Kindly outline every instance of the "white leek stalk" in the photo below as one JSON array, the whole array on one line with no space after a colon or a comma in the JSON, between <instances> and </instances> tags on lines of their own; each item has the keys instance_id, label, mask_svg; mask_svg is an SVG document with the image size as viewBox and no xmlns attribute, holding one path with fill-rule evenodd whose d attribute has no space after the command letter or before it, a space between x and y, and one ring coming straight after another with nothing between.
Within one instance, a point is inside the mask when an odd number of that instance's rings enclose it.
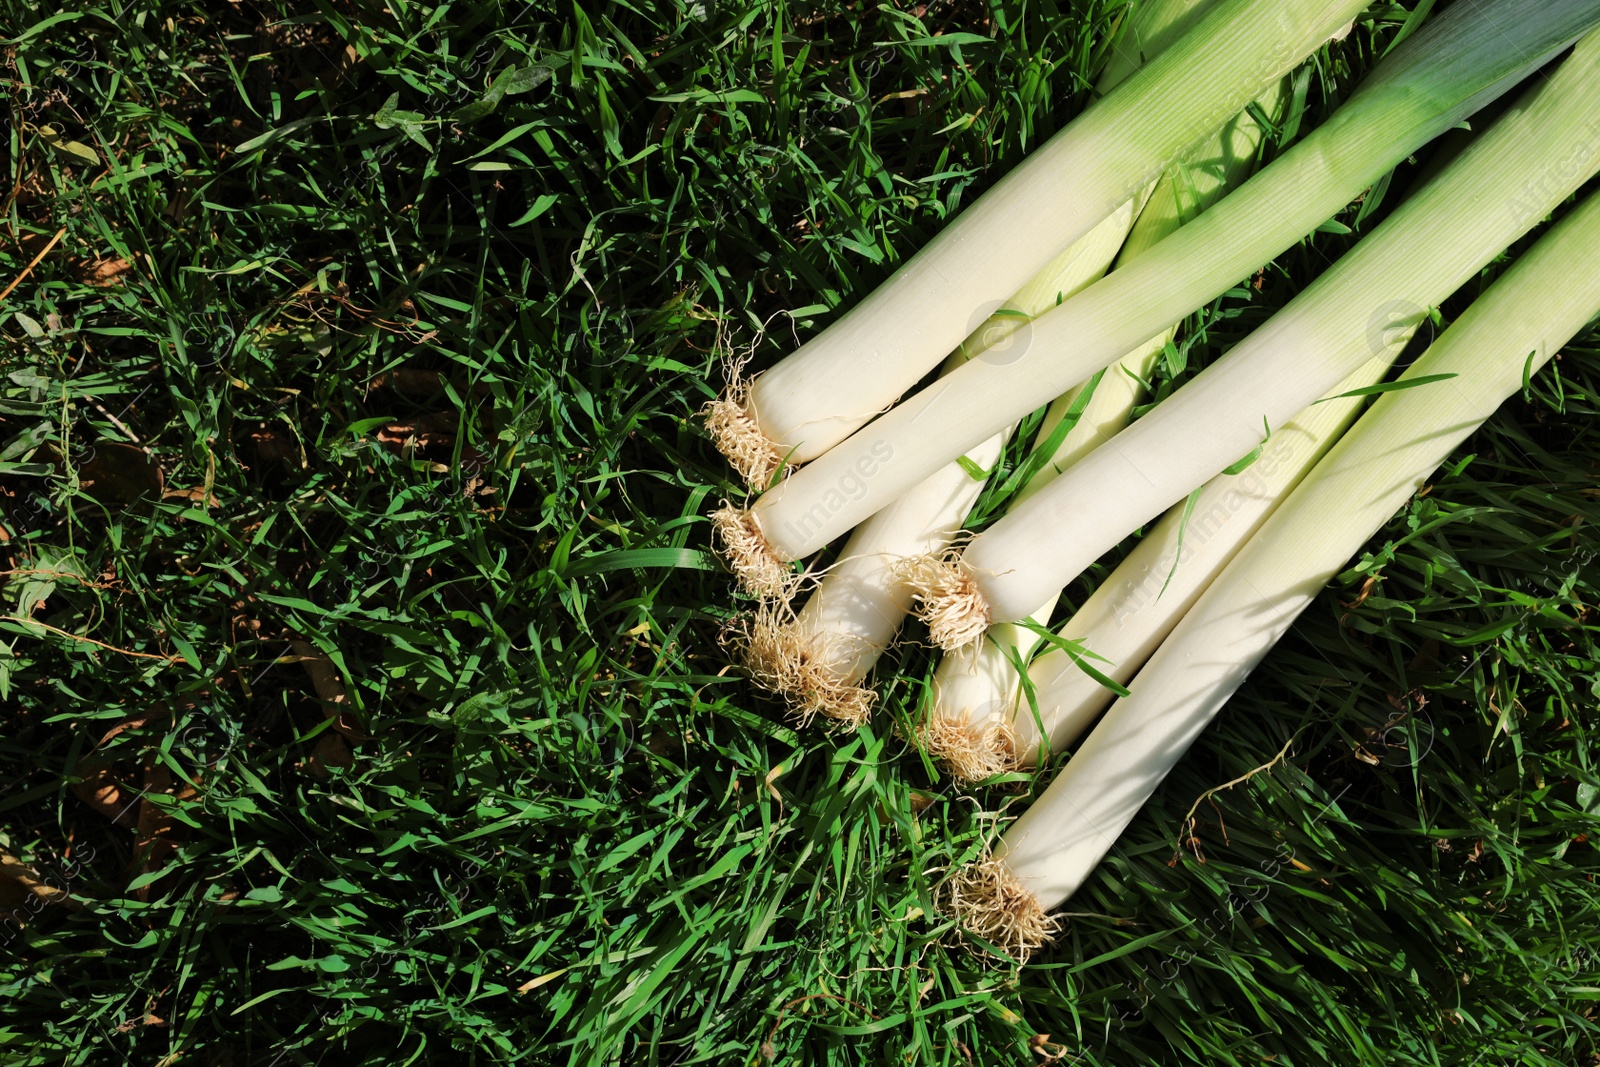
<instances>
[{"instance_id":1,"label":"white leek stalk","mask_svg":"<svg viewBox=\"0 0 1600 1067\"><path fill-rule=\"evenodd\" d=\"M1239 552L1135 678L1129 696L1118 701L1039 799L1003 835L991 858L968 867L947 884L946 897L979 935L1024 955L1052 935L1055 924L1047 914L1073 895L1192 742L1320 591L1468 436L1600 310L1600 195L1594 195L1558 224L1491 286L1401 379L1456 375L1381 396Z\"/></svg>"},{"instance_id":2,"label":"white leek stalk","mask_svg":"<svg viewBox=\"0 0 1600 1067\"><path fill-rule=\"evenodd\" d=\"M858 527L797 616L783 599L769 600L735 630L744 663L755 682L781 696L804 723L819 715L852 728L867 718L876 696L862 683L897 632L912 602L902 562L947 549L981 493L985 481L971 477L961 464L952 462ZM1048 265L973 334L947 362L947 371L963 364L970 355L1000 346L1025 322L1049 310L1101 276L1128 239L1130 247L1148 247L1158 238L1147 224L1129 232L1150 190L1127 202ZM1132 75L1147 57L1165 49L1203 13L1212 0L1156 0L1141 4L1119 29L1119 41L1096 87L1103 96ZM963 457L984 471L996 467L1010 433L1009 427ZM1178 211L1165 181L1156 196L1156 213ZM1052 428L1061 416L1054 407L1045 422ZM1229 125L1255 129L1248 117ZM1082 435L1075 433L1061 451L1067 452ZM1127 389L1108 386L1106 394L1122 395ZM1085 423L1097 413L1086 411Z\"/></svg>"},{"instance_id":3,"label":"white leek stalk","mask_svg":"<svg viewBox=\"0 0 1600 1067\"><path fill-rule=\"evenodd\" d=\"M1374 354L1397 349L1399 339L1383 331L1392 316L1416 323L1600 169L1600 32L1585 38L1550 80L1542 80L1455 161L1262 327L1118 438L1116 448L1097 450L970 543L954 581L959 593L940 606L950 618L962 611L1003 620L1024 617L1043 592L1061 587L1127 534L1260 445L1266 431L1275 430Z\"/></svg>"},{"instance_id":4,"label":"white leek stalk","mask_svg":"<svg viewBox=\"0 0 1600 1067\"><path fill-rule=\"evenodd\" d=\"M1479 0L1454 6L1392 52L1335 115L1234 193L1146 254L1032 323L1027 350L980 356L907 400L768 492L739 521L737 536L726 537L735 570L754 587L768 586L783 562L805 557L864 520L956 456L1126 353L1220 294L1315 228L1417 148L1506 91L1576 36L1600 23L1600 0ZM993 619L1020 619L1044 599L1047 586L1042 583ZM840 480L864 463L873 470L865 491L852 499L840 490ZM1348 367L1286 414L1299 408L1347 373ZM1255 441L1213 469L1212 473L1251 449L1259 439ZM1170 497L1143 517L1149 518L1171 502ZM852 381L846 372L834 383Z\"/></svg>"},{"instance_id":5,"label":"white leek stalk","mask_svg":"<svg viewBox=\"0 0 1600 1067\"><path fill-rule=\"evenodd\" d=\"M1025 663L1040 638L1024 624L1002 623L990 627L984 639L948 653L933 678L932 700L920 732L923 747L960 778L973 782L1007 769L1013 745L1005 733L1018 697L1020 674L1016 665ZM1119 269L1197 216L1247 178L1260 151L1264 131L1249 108L1182 161L1158 183L1118 257ZM1176 324L1111 366L1100 378L1065 438L1012 500L1014 507L1125 427L1157 362L1176 334ZM1052 404L1038 432L1035 448L1042 448L1079 399L1081 388L1075 388ZM1274 123L1280 120L1285 97L1283 82L1256 99L1254 106ZM1059 590L1033 611L1030 620L1043 627L1054 609Z\"/></svg>"},{"instance_id":6,"label":"white leek stalk","mask_svg":"<svg viewBox=\"0 0 1600 1067\"><path fill-rule=\"evenodd\" d=\"M1299 63L1366 6L1366 0L1220 0L1187 34L1036 150L839 321L748 385L707 409L707 429L753 489L767 486L780 463L805 463L827 451L889 406L1048 262L1159 177L1172 161ZM997 423L901 487L903 491L1020 415ZM1076 382L1065 382L1036 407Z\"/></svg>"}]
</instances>

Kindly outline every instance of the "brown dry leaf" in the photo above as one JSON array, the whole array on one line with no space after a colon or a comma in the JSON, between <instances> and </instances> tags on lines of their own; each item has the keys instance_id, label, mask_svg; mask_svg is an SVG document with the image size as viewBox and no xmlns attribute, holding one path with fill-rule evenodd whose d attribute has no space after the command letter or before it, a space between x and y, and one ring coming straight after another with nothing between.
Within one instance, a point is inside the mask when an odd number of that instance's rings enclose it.
<instances>
[{"instance_id":1,"label":"brown dry leaf","mask_svg":"<svg viewBox=\"0 0 1600 1067\"><path fill-rule=\"evenodd\" d=\"M342 75L361 63L363 58L354 46L347 44L344 51L338 62L337 74Z\"/></svg>"},{"instance_id":2,"label":"brown dry leaf","mask_svg":"<svg viewBox=\"0 0 1600 1067\"><path fill-rule=\"evenodd\" d=\"M1071 1054L1067 1046L1051 1040L1051 1035L1047 1033L1036 1033L1029 1039L1029 1048L1039 1058L1041 1063L1057 1062L1068 1058Z\"/></svg>"},{"instance_id":3,"label":"brown dry leaf","mask_svg":"<svg viewBox=\"0 0 1600 1067\"><path fill-rule=\"evenodd\" d=\"M144 770L143 795L140 801L136 830L136 845L137 863L147 871L172 850L173 844L170 840L173 822L163 809L150 801L148 797L153 794L170 794L172 790L171 773L161 764L152 759L146 761Z\"/></svg>"},{"instance_id":4,"label":"brown dry leaf","mask_svg":"<svg viewBox=\"0 0 1600 1067\"><path fill-rule=\"evenodd\" d=\"M376 375L370 380L369 391L374 391L386 386L400 393L416 397L435 397L443 391L443 377L436 371L400 367Z\"/></svg>"},{"instance_id":5,"label":"brown dry leaf","mask_svg":"<svg viewBox=\"0 0 1600 1067\"><path fill-rule=\"evenodd\" d=\"M345 704L348 699L343 683L329 658L324 655L308 642L301 640L290 640L290 646L296 658L307 671L319 700L326 704ZM333 715L332 711L325 708L326 714Z\"/></svg>"},{"instance_id":6,"label":"brown dry leaf","mask_svg":"<svg viewBox=\"0 0 1600 1067\"><path fill-rule=\"evenodd\" d=\"M1417 654L1407 665L1408 669L1414 671L1426 670L1431 671L1437 668L1439 664L1440 642L1435 639L1429 639L1422 645Z\"/></svg>"},{"instance_id":7,"label":"brown dry leaf","mask_svg":"<svg viewBox=\"0 0 1600 1067\"><path fill-rule=\"evenodd\" d=\"M1360 608L1371 595L1377 584L1379 578L1375 575L1369 575L1365 580L1355 599L1348 602L1340 602L1342 607L1352 610Z\"/></svg>"},{"instance_id":8,"label":"brown dry leaf","mask_svg":"<svg viewBox=\"0 0 1600 1067\"><path fill-rule=\"evenodd\" d=\"M333 728L320 738L306 762L307 769L319 777L327 777L330 767L350 768L355 763L351 746L370 738L361 729L355 717L341 706L348 704L348 695L342 680L330 659L316 650L310 643L303 640L291 640L290 647L308 674L326 717L333 719Z\"/></svg>"},{"instance_id":9,"label":"brown dry leaf","mask_svg":"<svg viewBox=\"0 0 1600 1067\"><path fill-rule=\"evenodd\" d=\"M25 886L7 876L0 875L0 924L8 918L19 926L25 926L30 910L27 906L34 896Z\"/></svg>"},{"instance_id":10,"label":"brown dry leaf","mask_svg":"<svg viewBox=\"0 0 1600 1067\"><path fill-rule=\"evenodd\" d=\"M88 261L81 261L77 266L79 281L92 287L104 288L122 283L124 275L133 269L133 264L117 255Z\"/></svg>"},{"instance_id":11,"label":"brown dry leaf","mask_svg":"<svg viewBox=\"0 0 1600 1067\"><path fill-rule=\"evenodd\" d=\"M208 508L218 506L218 498L213 494L208 494L204 487L193 487L186 489L168 489L163 492L162 498L168 500L172 499L185 500Z\"/></svg>"},{"instance_id":12,"label":"brown dry leaf","mask_svg":"<svg viewBox=\"0 0 1600 1067\"><path fill-rule=\"evenodd\" d=\"M468 498L479 498L493 496L498 492L498 488L488 484L483 478L475 475L468 479L464 492ZM641 627L636 627L634 631L629 632L631 636L636 636L640 633L646 633L650 632L649 624L641 624Z\"/></svg>"},{"instance_id":13,"label":"brown dry leaf","mask_svg":"<svg viewBox=\"0 0 1600 1067\"><path fill-rule=\"evenodd\" d=\"M308 90L313 85L319 85L326 90L337 90L343 85L350 85L349 72L362 61L362 53L358 53L352 45L346 45L341 53L331 54L338 42L315 42L315 38L311 38L301 61L310 73L310 77L303 75L292 79L290 84L300 91Z\"/></svg>"},{"instance_id":14,"label":"brown dry leaf","mask_svg":"<svg viewBox=\"0 0 1600 1067\"><path fill-rule=\"evenodd\" d=\"M170 715L171 708L164 703L158 703L146 712L131 716L107 731L96 744L96 749L103 747L125 731L141 729L150 723L163 720ZM193 707L192 702L188 702L185 707Z\"/></svg>"},{"instance_id":15,"label":"brown dry leaf","mask_svg":"<svg viewBox=\"0 0 1600 1067\"><path fill-rule=\"evenodd\" d=\"M74 783L71 787L75 795L86 804L116 824L131 827L137 825L137 817L134 813L135 806L112 771L108 761L90 759L79 764L78 771L84 780Z\"/></svg>"},{"instance_id":16,"label":"brown dry leaf","mask_svg":"<svg viewBox=\"0 0 1600 1067\"><path fill-rule=\"evenodd\" d=\"M331 767L348 769L354 765L354 754L342 736L334 732L329 732L322 735L307 760L306 767L309 772L322 779L329 776Z\"/></svg>"},{"instance_id":17,"label":"brown dry leaf","mask_svg":"<svg viewBox=\"0 0 1600 1067\"><path fill-rule=\"evenodd\" d=\"M297 443L287 434L263 424L249 435L261 462L268 463L279 460L296 463L301 459Z\"/></svg>"},{"instance_id":18,"label":"brown dry leaf","mask_svg":"<svg viewBox=\"0 0 1600 1067\"><path fill-rule=\"evenodd\" d=\"M365 733L353 715L347 712L341 712L334 717L334 728L343 736L353 743L358 743L372 739L370 735Z\"/></svg>"},{"instance_id":19,"label":"brown dry leaf","mask_svg":"<svg viewBox=\"0 0 1600 1067\"><path fill-rule=\"evenodd\" d=\"M76 909L82 908L82 903L72 898L67 890L48 885L40 874L31 867L8 853L0 852L0 873L12 882L20 886L30 894L48 903L63 905Z\"/></svg>"},{"instance_id":20,"label":"brown dry leaf","mask_svg":"<svg viewBox=\"0 0 1600 1067\"><path fill-rule=\"evenodd\" d=\"M454 445L455 437L455 423L440 416L427 416L419 420L392 422L378 429L376 437L379 442L399 454L409 457L420 452L443 451L447 458Z\"/></svg>"},{"instance_id":21,"label":"brown dry leaf","mask_svg":"<svg viewBox=\"0 0 1600 1067\"><path fill-rule=\"evenodd\" d=\"M170 772L152 757L146 762L143 795L140 800L136 836L134 866L136 872L142 874L160 868L178 848L176 822L166 810L149 799L152 795L167 795L180 802L190 800L197 795L196 783L185 782L175 783ZM160 883L156 882L141 887L134 893L140 900L148 900Z\"/></svg>"},{"instance_id":22,"label":"brown dry leaf","mask_svg":"<svg viewBox=\"0 0 1600 1067\"><path fill-rule=\"evenodd\" d=\"M375 436L378 442L403 457L432 461L435 471L448 471L447 464L453 461L457 440L455 416L429 415L416 420L392 422L378 429ZM481 470L486 466L487 458L482 452L470 445L462 445L460 464L463 470L470 472Z\"/></svg>"},{"instance_id":23,"label":"brown dry leaf","mask_svg":"<svg viewBox=\"0 0 1600 1067\"><path fill-rule=\"evenodd\" d=\"M19 257L25 261L30 260L43 248L50 242L50 234L29 231L25 231L16 236L19 249Z\"/></svg>"}]
</instances>

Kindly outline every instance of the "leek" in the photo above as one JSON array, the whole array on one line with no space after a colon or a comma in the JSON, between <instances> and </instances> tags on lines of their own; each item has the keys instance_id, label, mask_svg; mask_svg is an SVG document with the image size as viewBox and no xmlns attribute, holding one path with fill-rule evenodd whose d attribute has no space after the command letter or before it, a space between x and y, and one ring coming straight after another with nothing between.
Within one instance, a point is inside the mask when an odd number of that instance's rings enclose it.
<instances>
[{"instance_id":1,"label":"leek","mask_svg":"<svg viewBox=\"0 0 1600 1067\"><path fill-rule=\"evenodd\" d=\"M736 628L735 637L753 681L783 698L804 724L819 715L853 729L868 717L876 696L861 684L895 635L912 605L912 593L903 562L947 549L986 484L958 463L951 463L858 527L798 614L791 613L786 597L770 598ZM966 360L967 354L996 345L1030 318L1054 306L1059 296L1071 295L1102 275L1128 234L1136 206L1130 201L1068 250L1009 302L1008 314L996 314L949 361L953 368ZM983 443L963 458L982 470L992 470L999 462L1009 431Z\"/></svg>"},{"instance_id":2,"label":"leek","mask_svg":"<svg viewBox=\"0 0 1600 1067\"><path fill-rule=\"evenodd\" d=\"M1357 391L1380 382L1393 362L1390 354L1372 359L1334 388L1333 394L1303 411L1277 432L1250 465L1236 474L1220 474L1189 502L1176 505L1059 630L1059 635L1109 662L1096 665L1119 685L1129 681L1231 559L1354 420L1365 402ZM1011 751L1016 767L1031 767L1043 752L1061 752L1112 702L1114 693L1080 668L1064 648L1055 648L1029 666L1033 707L1019 709L1012 724Z\"/></svg>"},{"instance_id":3,"label":"leek","mask_svg":"<svg viewBox=\"0 0 1600 1067\"><path fill-rule=\"evenodd\" d=\"M781 597L767 602L736 626L735 634L753 682L781 696L804 724L819 715L851 729L867 718L876 696L862 682L893 639L911 605L911 590L901 562L945 550L982 492L984 480L970 476L968 469L993 470L1011 433L1009 428L931 476L858 528L797 615ZM1260 145L1260 128L1247 110L1180 165L1178 173L1125 204L1039 274L965 342L947 364L947 371L1007 340L1022 325L1098 279L1120 250L1123 260L1151 246L1217 196L1224 184L1240 181ZM1024 493L1121 427L1138 396L1136 380L1149 375L1148 361L1160 353L1160 345L1129 358L1133 376L1099 385L1057 451ZM1137 70L1144 57L1168 47L1211 0L1159 0L1141 5L1121 28L1122 38L1097 86L1105 94ZM1076 388L1052 405L1038 433L1046 441L1079 396ZM977 688L988 676L952 673L935 691L952 695ZM1284 96L1281 82L1255 103L1275 116Z\"/></svg>"},{"instance_id":4,"label":"leek","mask_svg":"<svg viewBox=\"0 0 1600 1067\"><path fill-rule=\"evenodd\" d=\"M793 572L755 550L738 547L748 538L737 509L724 508L712 516L719 536L735 556L766 562L764 570L741 572L745 587L769 600L735 629L746 664L758 684L787 698L804 720L818 713L857 723L872 699L858 684L897 631L906 609L892 607L910 595L898 561L944 550L975 502L984 484L957 474L958 463L930 476L857 531L797 618L785 606L798 582ZM1026 343L1027 330L1014 337L1025 322L1049 310L1105 273L1153 191L1147 188L1120 205L1108 217L1066 249L974 330L946 362L946 374L978 353ZM1146 56L1170 47L1215 0L1154 0L1140 4L1120 29L1120 39L1096 87L1107 95L1139 69ZM987 471L997 462L1011 431L1009 426L967 452L966 460ZM713 404L708 410L714 420L729 416L730 408ZM842 484L853 493L858 479L850 476Z\"/></svg>"}]
</instances>

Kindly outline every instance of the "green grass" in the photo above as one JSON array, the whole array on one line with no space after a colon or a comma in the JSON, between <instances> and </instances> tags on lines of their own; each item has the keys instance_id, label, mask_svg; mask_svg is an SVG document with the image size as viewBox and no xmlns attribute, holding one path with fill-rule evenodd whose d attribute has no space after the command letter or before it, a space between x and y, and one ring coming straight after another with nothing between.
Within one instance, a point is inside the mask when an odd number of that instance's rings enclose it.
<instances>
[{"instance_id":1,"label":"green grass","mask_svg":"<svg viewBox=\"0 0 1600 1067\"><path fill-rule=\"evenodd\" d=\"M6 2L7 187L0 284L24 278L0 312L0 570L0 847L78 898L76 911L0 878L0 1061L9 1064L925 1063L1236 1064L1594 1064L1600 1061L1600 776L1592 752L1600 690L1600 335L1590 333L1511 401L1317 602L1165 784L1083 892L1063 941L1022 970L973 957L932 902L940 872L977 854L998 810L1043 784L1005 783L965 797L900 739L933 665L916 634L880 666L881 714L854 737L799 731L727 666L717 633L740 602L708 550L707 509L737 489L694 423L730 350L772 360L852 303L1084 103L1117 3L934 3L926 11L838 4L272 3L49 5ZM1158 385L1168 391L1287 301L1360 234L1325 232L1193 319ZM1326 114L1422 4L1378 5L1352 36L1303 70L1288 139ZM1370 229L1429 160L1422 156L1335 226ZM1201 794L1266 762L1293 738L1284 761L1185 813ZM321 694L292 641L327 661Z\"/></svg>"}]
</instances>

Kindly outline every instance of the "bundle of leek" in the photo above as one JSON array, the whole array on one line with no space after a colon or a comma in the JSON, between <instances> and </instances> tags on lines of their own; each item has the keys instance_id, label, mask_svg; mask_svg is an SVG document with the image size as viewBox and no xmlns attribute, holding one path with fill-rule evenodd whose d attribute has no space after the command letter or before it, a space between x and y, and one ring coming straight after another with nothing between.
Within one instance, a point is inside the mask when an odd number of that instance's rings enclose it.
<instances>
[{"instance_id":1,"label":"bundle of leek","mask_svg":"<svg viewBox=\"0 0 1600 1067\"><path fill-rule=\"evenodd\" d=\"M964 780L975 781L1009 768L1011 761L1008 723L1020 683L1018 664L1024 663L1038 640L1036 632L1025 624L1000 623L990 627L984 639L949 653L941 662L933 680L932 701L918 735L924 749ZM1040 426L1034 452L1014 478L1025 479L1008 504L1015 507L1124 428L1143 395L1143 386L1177 333L1175 324L1052 405ZM1156 187L1118 257L1119 270L1207 209L1250 176L1265 133L1257 115L1276 125L1285 105L1284 85L1274 87L1204 145L1189 154ZM1029 623L1045 624L1056 604L1054 593L1033 610ZM866 529L918 491L914 490L860 527Z\"/></svg>"},{"instance_id":2,"label":"bundle of leek","mask_svg":"<svg viewBox=\"0 0 1600 1067\"><path fill-rule=\"evenodd\" d=\"M1118 438L1116 448L1096 451L971 542L959 563L930 568L926 611L941 627L934 639L952 646L970 640L976 624L1022 618L1047 591L1060 588L1135 529L1262 444L1262 439L1368 359L1379 349L1395 350L1398 339L1375 330L1394 307L1405 307L1416 322L1544 217L1600 168L1600 138L1593 135L1600 104L1600 36L1590 35L1562 65L1555 80L1528 94L1449 166L1269 322ZM1226 201L1196 223L1196 228L1228 205Z\"/></svg>"},{"instance_id":3,"label":"bundle of leek","mask_svg":"<svg viewBox=\"0 0 1600 1067\"><path fill-rule=\"evenodd\" d=\"M984 480L974 478L963 464L952 462L858 527L797 614L783 597L768 598L749 616L736 621L731 633L753 681L782 697L803 723L819 715L851 730L866 719L876 695L862 684L910 611L913 593L903 563L946 550L982 491ZM968 352L994 347L1028 320L1099 277L1121 246L1136 208L1132 200L1064 254L979 330L983 349L967 344L949 360L952 367L965 361ZM991 469L999 462L1009 431L984 442L964 458L981 469ZM847 492L860 483L858 478L845 485Z\"/></svg>"},{"instance_id":4,"label":"bundle of leek","mask_svg":"<svg viewBox=\"0 0 1600 1067\"><path fill-rule=\"evenodd\" d=\"M1034 764L1043 754L1062 751L1107 707L1116 693L1083 668L1083 648L1098 658L1097 672L1119 684L1126 684L1242 546L1358 415L1365 391L1383 378L1393 360L1387 354L1370 360L1335 389L1279 430L1245 469L1217 476L1190 500L1169 512L1058 631L1062 643L1029 665L1025 702L997 701L989 711L935 703L929 733L962 736L966 745L953 760L946 752L934 751L957 777L970 781ZM960 659L963 650L946 657L946 663Z\"/></svg>"}]
</instances>

